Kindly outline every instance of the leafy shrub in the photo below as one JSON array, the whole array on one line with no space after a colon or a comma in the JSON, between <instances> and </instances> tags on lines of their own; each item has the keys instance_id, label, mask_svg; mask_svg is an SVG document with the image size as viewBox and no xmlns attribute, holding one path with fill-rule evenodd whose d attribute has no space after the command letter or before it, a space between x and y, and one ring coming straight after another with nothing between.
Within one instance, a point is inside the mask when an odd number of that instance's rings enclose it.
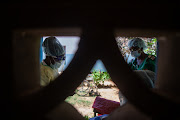
<instances>
[{"instance_id":1,"label":"leafy shrub","mask_svg":"<svg viewBox=\"0 0 180 120\"><path fill-rule=\"evenodd\" d=\"M90 118L88 116L84 116L85 120L89 120Z\"/></svg>"},{"instance_id":2,"label":"leafy shrub","mask_svg":"<svg viewBox=\"0 0 180 120\"><path fill-rule=\"evenodd\" d=\"M150 55L152 55L156 56L156 48L157 50L156 46L157 40L158 39L154 38L148 41L146 41L147 47L147 49L143 51L146 53Z\"/></svg>"},{"instance_id":3,"label":"leafy shrub","mask_svg":"<svg viewBox=\"0 0 180 120\"><path fill-rule=\"evenodd\" d=\"M99 70L95 70L95 68L92 72L92 76L96 85L98 86L100 83L101 81L104 85L104 81L108 79L112 79L111 78L108 72L102 72Z\"/></svg>"}]
</instances>

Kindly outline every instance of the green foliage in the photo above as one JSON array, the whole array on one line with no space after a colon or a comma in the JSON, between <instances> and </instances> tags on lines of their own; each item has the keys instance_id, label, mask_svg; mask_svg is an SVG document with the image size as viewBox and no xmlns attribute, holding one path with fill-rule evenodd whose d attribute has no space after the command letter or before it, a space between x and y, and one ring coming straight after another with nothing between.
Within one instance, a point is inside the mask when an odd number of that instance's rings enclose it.
<instances>
[{"instance_id":1,"label":"green foliage","mask_svg":"<svg viewBox=\"0 0 180 120\"><path fill-rule=\"evenodd\" d=\"M112 79L111 78L108 72L102 72L99 70L95 70L95 68L92 72L92 76L96 85L99 85L101 81L102 82L103 82L104 85L104 81L108 79Z\"/></svg>"},{"instance_id":2,"label":"green foliage","mask_svg":"<svg viewBox=\"0 0 180 120\"><path fill-rule=\"evenodd\" d=\"M157 38L154 38L148 41L146 41L147 45L147 49L143 51L146 53L150 55L152 55L156 56L156 48L157 50L156 46L157 42Z\"/></svg>"},{"instance_id":3,"label":"green foliage","mask_svg":"<svg viewBox=\"0 0 180 120\"><path fill-rule=\"evenodd\" d=\"M85 120L89 120L90 118L88 116L84 116Z\"/></svg>"},{"instance_id":4,"label":"green foliage","mask_svg":"<svg viewBox=\"0 0 180 120\"><path fill-rule=\"evenodd\" d=\"M110 75L108 74L110 73L104 72L102 74L102 80L111 79Z\"/></svg>"}]
</instances>

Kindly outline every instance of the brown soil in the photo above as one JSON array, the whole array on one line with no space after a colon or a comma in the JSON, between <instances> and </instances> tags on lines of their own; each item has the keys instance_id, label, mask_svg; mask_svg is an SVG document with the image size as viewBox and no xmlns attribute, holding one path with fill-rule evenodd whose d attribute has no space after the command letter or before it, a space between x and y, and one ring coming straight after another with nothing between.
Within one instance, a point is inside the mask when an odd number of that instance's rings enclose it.
<instances>
[{"instance_id":1,"label":"brown soil","mask_svg":"<svg viewBox=\"0 0 180 120\"><path fill-rule=\"evenodd\" d=\"M109 81L105 81L103 89L102 87L98 88L98 92L100 93L100 97L111 100L119 102L119 98L118 94L119 90L117 87L113 87L116 86L112 81L108 80ZM96 97L87 96L82 98L89 101L91 101L91 105L87 106L76 105L75 103L74 107L84 116L94 117L94 114L92 106L94 101ZM109 86L114 86L112 87L107 87Z\"/></svg>"}]
</instances>

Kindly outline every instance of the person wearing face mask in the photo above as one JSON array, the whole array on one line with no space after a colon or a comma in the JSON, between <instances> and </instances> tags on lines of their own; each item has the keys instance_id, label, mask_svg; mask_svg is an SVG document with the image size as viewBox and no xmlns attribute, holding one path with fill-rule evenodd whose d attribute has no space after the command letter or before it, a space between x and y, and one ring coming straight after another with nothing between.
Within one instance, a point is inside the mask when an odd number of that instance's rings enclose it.
<instances>
[{"instance_id":1,"label":"person wearing face mask","mask_svg":"<svg viewBox=\"0 0 180 120\"><path fill-rule=\"evenodd\" d=\"M59 67L64 64L65 58L65 52L64 48L56 37L51 36L47 38L46 38L43 43L42 46L44 54L45 52L46 57L41 63L41 77L40 84L41 86L45 86L49 84L52 81L59 75L58 70Z\"/></svg>"},{"instance_id":2,"label":"person wearing face mask","mask_svg":"<svg viewBox=\"0 0 180 120\"><path fill-rule=\"evenodd\" d=\"M146 48L145 42L141 39L139 38L135 38L128 41L128 46L131 53L131 56L135 58L135 59L128 63L131 68L135 74L137 74L141 79L144 84L147 85L148 88L154 88L155 80L155 71L156 57L151 55L145 54L144 51ZM119 92L119 96L120 104L121 106L127 103L128 100L125 97L121 92L120 90Z\"/></svg>"},{"instance_id":3,"label":"person wearing face mask","mask_svg":"<svg viewBox=\"0 0 180 120\"><path fill-rule=\"evenodd\" d=\"M147 55L149 54L144 53L144 51L146 48L145 42L141 39L139 38L135 38L130 40L129 39L128 46L131 53L131 57L132 56L136 58L131 62L129 63L129 67L130 66L132 70L150 70L154 72L155 72L156 57L152 55Z\"/></svg>"}]
</instances>

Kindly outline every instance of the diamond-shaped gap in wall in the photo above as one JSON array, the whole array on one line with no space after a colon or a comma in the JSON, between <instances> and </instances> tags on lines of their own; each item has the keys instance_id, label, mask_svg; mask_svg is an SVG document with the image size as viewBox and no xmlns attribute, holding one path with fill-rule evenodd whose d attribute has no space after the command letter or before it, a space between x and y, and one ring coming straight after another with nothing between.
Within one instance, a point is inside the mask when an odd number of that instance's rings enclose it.
<instances>
[{"instance_id":1,"label":"diamond-shaped gap in wall","mask_svg":"<svg viewBox=\"0 0 180 120\"><path fill-rule=\"evenodd\" d=\"M108 114L114 110L120 105L119 102L120 102L119 97L119 90L115 83L112 80L105 66L101 60L99 59L98 59L87 76L77 88L74 93L65 99L65 101L73 106L82 116L90 118L94 117L94 115L103 114ZM98 107L98 102L100 102L100 100L104 101L104 106L101 108ZM98 109L102 112L96 113L95 110L99 111L98 110ZM107 105L107 101L109 105L108 107Z\"/></svg>"}]
</instances>

